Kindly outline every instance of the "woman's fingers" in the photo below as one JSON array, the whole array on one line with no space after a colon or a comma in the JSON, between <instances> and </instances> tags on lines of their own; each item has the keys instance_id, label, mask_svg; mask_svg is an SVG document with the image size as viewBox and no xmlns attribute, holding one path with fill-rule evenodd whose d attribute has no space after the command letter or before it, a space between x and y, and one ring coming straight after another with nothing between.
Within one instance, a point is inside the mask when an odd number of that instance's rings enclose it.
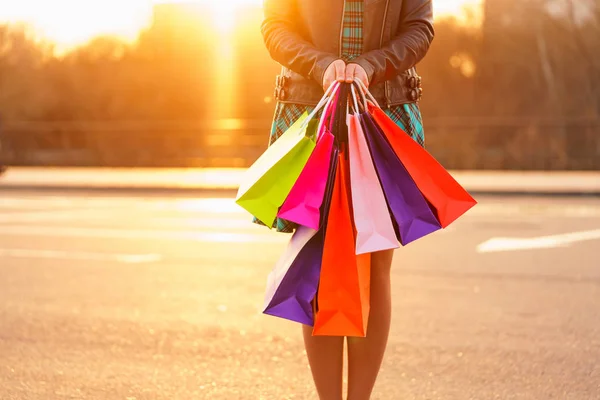
<instances>
[{"instance_id":1,"label":"woman's fingers","mask_svg":"<svg viewBox=\"0 0 600 400\"><path fill-rule=\"evenodd\" d=\"M349 63L346 69L346 82L352 82L355 80L359 80L364 83L366 87L369 87L369 80L368 75L365 70L360 64Z\"/></svg>"},{"instance_id":2,"label":"woman's fingers","mask_svg":"<svg viewBox=\"0 0 600 400\"><path fill-rule=\"evenodd\" d=\"M323 81L323 88L325 92L335 81L343 82L345 79L345 75L346 65L344 61L340 59L335 61L329 65L324 74Z\"/></svg>"},{"instance_id":3,"label":"woman's fingers","mask_svg":"<svg viewBox=\"0 0 600 400\"><path fill-rule=\"evenodd\" d=\"M342 60L338 60L334 62L335 66L335 74L336 72L335 80L339 82L343 82L345 79L345 75L346 65L344 61Z\"/></svg>"},{"instance_id":4,"label":"woman's fingers","mask_svg":"<svg viewBox=\"0 0 600 400\"><path fill-rule=\"evenodd\" d=\"M358 64L349 64L346 66L345 75L345 82L350 83L352 83L354 81L355 77L355 73L357 65Z\"/></svg>"},{"instance_id":5,"label":"woman's fingers","mask_svg":"<svg viewBox=\"0 0 600 400\"><path fill-rule=\"evenodd\" d=\"M361 80L367 88L369 85L369 78L364 68L360 64L352 63L346 65L343 60L337 60L331 63L325 72L323 80L323 88L325 92L331 85L334 81L351 83L355 80Z\"/></svg>"}]
</instances>

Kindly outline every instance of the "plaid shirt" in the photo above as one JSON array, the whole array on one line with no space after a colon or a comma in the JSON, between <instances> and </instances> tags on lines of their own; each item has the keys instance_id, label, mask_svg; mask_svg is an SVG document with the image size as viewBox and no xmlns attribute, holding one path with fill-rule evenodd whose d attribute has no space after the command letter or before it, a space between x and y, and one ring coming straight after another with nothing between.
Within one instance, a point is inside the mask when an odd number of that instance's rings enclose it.
<instances>
[{"instance_id":1,"label":"plaid shirt","mask_svg":"<svg viewBox=\"0 0 600 400\"><path fill-rule=\"evenodd\" d=\"M346 0L345 5L342 39L341 58L349 62L363 53L363 28L364 6L363 0ZM424 145L424 130L420 111L417 103L409 103L391 107L385 110L386 114L401 128L413 137L419 144ZM272 125L269 144L271 144L276 140L306 111L310 112L313 108L304 105L285 103L277 103L274 120ZM279 232L290 233L296 228L296 224L282 219L277 219L272 227ZM263 224L254 218L254 223Z\"/></svg>"},{"instance_id":2,"label":"plaid shirt","mask_svg":"<svg viewBox=\"0 0 600 400\"><path fill-rule=\"evenodd\" d=\"M347 62L352 60L362 54L363 38L363 0L353 0L351 1L346 1L345 6L342 39L342 58Z\"/></svg>"}]
</instances>

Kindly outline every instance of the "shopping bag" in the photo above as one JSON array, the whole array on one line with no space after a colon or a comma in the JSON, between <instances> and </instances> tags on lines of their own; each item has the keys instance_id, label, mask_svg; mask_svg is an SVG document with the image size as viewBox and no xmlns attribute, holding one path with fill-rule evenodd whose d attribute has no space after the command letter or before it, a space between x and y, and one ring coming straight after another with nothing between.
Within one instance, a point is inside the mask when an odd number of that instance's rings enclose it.
<instances>
[{"instance_id":1,"label":"shopping bag","mask_svg":"<svg viewBox=\"0 0 600 400\"><path fill-rule=\"evenodd\" d=\"M339 157L338 168L335 175L335 181L331 203L325 231L325 239L319 286L316 299L316 314L313 335L318 336L347 336L362 337L366 336L368 319L370 310L370 280L371 254L356 255L355 250L355 234L352 221L349 187L348 166L345 151L341 151Z\"/></svg>"},{"instance_id":2,"label":"shopping bag","mask_svg":"<svg viewBox=\"0 0 600 400\"><path fill-rule=\"evenodd\" d=\"M316 147L280 209L277 216L282 219L315 229L319 229L320 211L327 183L329 166L334 140L329 127L324 121L329 119L333 114L337 101L337 85L325 107L321 119L318 130L318 135Z\"/></svg>"},{"instance_id":3,"label":"shopping bag","mask_svg":"<svg viewBox=\"0 0 600 400\"><path fill-rule=\"evenodd\" d=\"M268 275L265 299L264 313L308 325L313 325L313 315L311 303L316 293L318 284L323 247L323 235L316 230L303 226L299 226L292 236L283 255L281 256L272 272Z\"/></svg>"},{"instance_id":4,"label":"shopping bag","mask_svg":"<svg viewBox=\"0 0 600 400\"><path fill-rule=\"evenodd\" d=\"M352 92L354 98L355 112L349 113L347 117L349 136L350 183L354 223L356 230L356 254L362 254L398 248L399 245L383 191L381 187L365 137L361 126L358 112L359 107L353 87Z\"/></svg>"},{"instance_id":5,"label":"shopping bag","mask_svg":"<svg viewBox=\"0 0 600 400\"><path fill-rule=\"evenodd\" d=\"M392 217L396 224L398 238L403 246L416 240L441 229L441 225L434 215L426 200L399 158L398 158L369 113L365 112L360 115L361 124L367 140L379 179L381 183Z\"/></svg>"},{"instance_id":6,"label":"shopping bag","mask_svg":"<svg viewBox=\"0 0 600 400\"><path fill-rule=\"evenodd\" d=\"M287 246L285 251L268 277L263 313L312 326L314 322L313 301L317 292L323 255L325 231L324 223L320 229L316 230L303 226L298 227ZM328 170L329 176L320 214L324 216L328 214L333 190L334 173L337 168L337 150L333 149Z\"/></svg>"},{"instance_id":7,"label":"shopping bag","mask_svg":"<svg viewBox=\"0 0 600 400\"><path fill-rule=\"evenodd\" d=\"M372 116L396 154L400 159L421 192L429 203L442 227L446 227L478 203L431 154L416 142L393 121L377 104L362 82L358 82L363 94L367 95L373 102L368 104L369 112Z\"/></svg>"},{"instance_id":8,"label":"shopping bag","mask_svg":"<svg viewBox=\"0 0 600 400\"><path fill-rule=\"evenodd\" d=\"M319 121L313 118L320 109L326 104L330 92L327 92L320 102L310 114L305 113L279 138L266 150L250 168L245 171L244 175L236 197L236 203L256 217L260 221L269 227L273 226L277 213L306 164L316 145L316 132Z\"/></svg>"},{"instance_id":9,"label":"shopping bag","mask_svg":"<svg viewBox=\"0 0 600 400\"><path fill-rule=\"evenodd\" d=\"M401 160L406 169L418 187L433 209L438 220L444 228L453 222L478 203L452 176L432 155L415 141L386 115L384 111L370 103L369 111L380 128L396 154Z\"/></svg>"}]
</instances>

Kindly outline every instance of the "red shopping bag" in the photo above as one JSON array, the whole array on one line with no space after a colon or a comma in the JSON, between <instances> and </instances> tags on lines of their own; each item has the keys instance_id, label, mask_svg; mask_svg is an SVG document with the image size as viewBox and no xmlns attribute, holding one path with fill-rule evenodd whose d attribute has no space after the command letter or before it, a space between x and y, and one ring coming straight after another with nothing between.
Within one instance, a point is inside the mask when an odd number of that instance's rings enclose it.
<instances>
[{"instance_id":1,"label":"red shopping bag","mask_svg":"<svg viewBox=\"0 0 600 400\"><path fill-rule=\"evenodd\" d=\"M394 151L413 179L417 186L429 203L442 227L446 227L477 204L476 200L465 190L435 158L415 141L385 114L383 110L373 104L369 104L369 112L383 132Z\"/></svg>"}]
</instances>

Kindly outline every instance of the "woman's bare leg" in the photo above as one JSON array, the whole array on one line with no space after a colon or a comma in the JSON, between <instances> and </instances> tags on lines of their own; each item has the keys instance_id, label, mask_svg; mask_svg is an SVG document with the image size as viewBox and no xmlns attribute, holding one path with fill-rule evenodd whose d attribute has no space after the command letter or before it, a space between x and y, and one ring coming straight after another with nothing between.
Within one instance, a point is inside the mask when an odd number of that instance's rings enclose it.
<instances>
[{"instance_id":1,"label":"woman's bare leg","mask_svg":"<svg viewBox=\"0 0 600 400\"><path fill-rule=\"evenodd\" d=\"M366 338L348 338L348 400L369 400L382 363L388 339L391 320L391 291L390 272L394 250L392 250L372 254L371 279L371 305Z\"/></svg>"},{"instance_id":2,"label":"woman's bare leg","mask_svg":"<svg viewBox=\"0 0 600 400\"><path fill-rule=\"evenodd\" d=\"M303 328L305 346L314 381L320 400L342 400L343 378L343 355L344 337L320 336L312 336L313 328L305 325Z\"/></svg>"}]
</instances>

